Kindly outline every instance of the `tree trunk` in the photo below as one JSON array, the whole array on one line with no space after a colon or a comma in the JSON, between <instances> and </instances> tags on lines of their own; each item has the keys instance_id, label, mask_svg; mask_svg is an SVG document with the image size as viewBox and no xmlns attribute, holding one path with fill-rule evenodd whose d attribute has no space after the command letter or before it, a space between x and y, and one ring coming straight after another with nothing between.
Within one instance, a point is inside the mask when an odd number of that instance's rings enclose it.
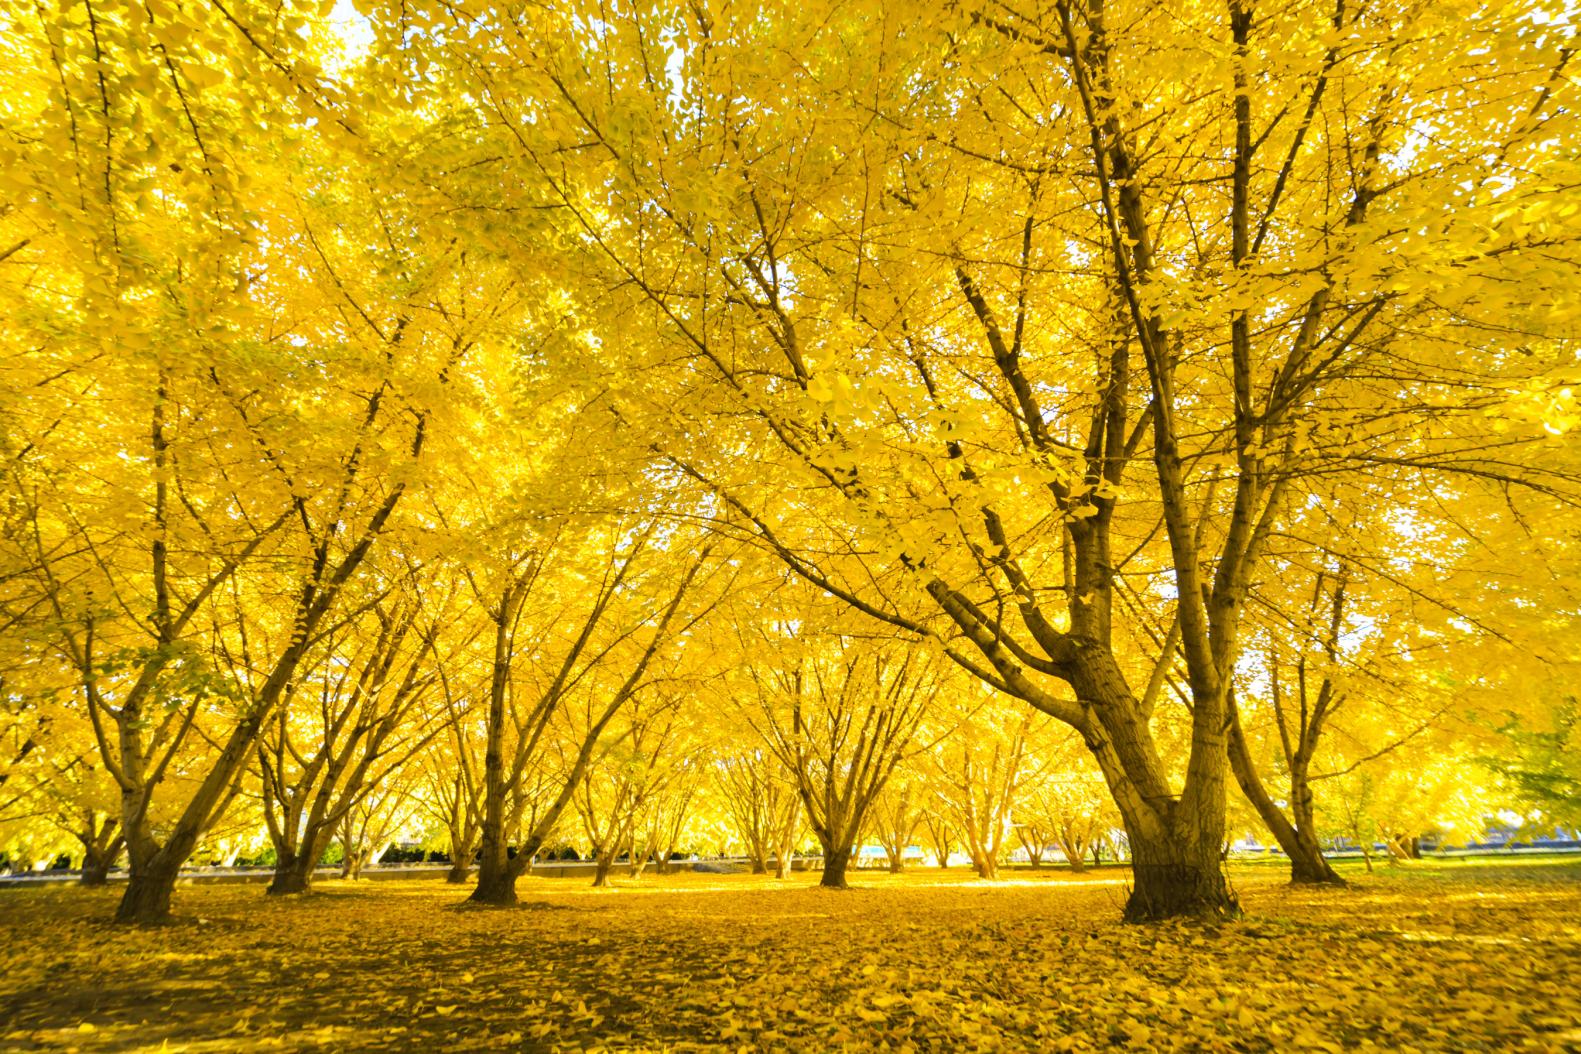
<instances>
[{"instance_id":1,"label":"tree trunk","mask_svg":"<svg viewBox=\"0 0 1581 1054\"><path fill-rule=\"evenodd\" d=\"M102 848L94 844L86 844L79 883L79 885L92 887L107 885L108 873L124 846L124 838L117 836L106 846Z\"/></svg>"},{"instance_id":2,"label":"tree trunk","mask_svg":"<svg viewBox=\"0 0 1581 1054\"><path fill-rule=\"evenodd\" d=\"M888 869L891 874L899 874L904 872L904 863L903 856L899 853L889 855L889 865Z\"/></svg>"},{"instance_id":3,"label":"tree trunk","mask_svg":"<svg viewBox=\"0 0 1581 1054\"><path fill-rule=\"evenodd\" d=\"M162 854L157 854L145 863L133 862L125 892L117 908L115 922L141 925L161 924L169 921L171 898L181 864Z\"/></svg>"},{"instance_id":4,"label":"tree trunk","mask_svg":"<svg viewBox=\"0 0 1581 1054\"><path fill-rule=\"evenodd\" d=\"M1124 920L1130 922L1146 922L1178 917L1226 918L1239 916L1239 904L1223 874L1216 840L1183 844L1170 840L1152 841L1132 833L1131 839L1133 886L1124 911Z\"/></svg>"},{"instance_id":5,"label":"tree trunk","mask_svg":"<svg viewBox=\"0 0 1581 1054\"><path fill-rule=\"evenodd\" d=\"M1073 873L1085 873L1087 869L1085 861L1085 853L1083 847L1064 842L1061 847Z\"/></svg>"},{"instance_id":6,"label":"tree trunk","mask_svg":"<svg viewBox=\"0 0 1581 1054\"><path fill-rule=\"evenodd\" d=\"M477 884L468 899L468 902L501 907L512 907L519 903L515 885L519 872L507 861L504 867L491 867L481 863L478 872Z\"/></svg>"},{"instance_id":7,"label":"tree trunk","mask_svg":"<svg viewBox=\"0 0 1581 1054\"><path fill-rule=\"evenodd\" d=\"M984 853L974 854L974 868L979 878L986 880L997 880L997 861L992 855Z\"/></svg>"},{"instance_id":8,"label":"tree trunk","mask_svg":"<svg viewBox=\"0 0 1581 1054\"><path fill-rule=\"evenodd\" d=\"M273 879L267 891L271 895L305 894L311 891L313 875L324 854L331 832L326 826L319 824L303 836L302 844L294 853L286 852L279 855Z\"/></svg>"},{"instance_id":9,"label":"tree trunk","mask_svg":"<svg viewBox=\"0 0 1581 1054\"><path fill-rule=\"evenodd\" d=\"M850 847L833 850L825 849L820 887L835 889L847 889L846 873L852 853Z\"/></svg>"},{"instance_id":10,"label":"tree trunk","mask_svg":"<svg viewBox=\"0 0 1581 1054\"><path fill-rule=\"evenodd\" d=\"M782 880L788 877L791 869L791 857L789 853L781 852L776 857L775 878Z\"/></svg>"},{"instance_id":11,"label":"tree trunk","mask_svg":"<svg viewBox=\"0 0 1581 1054\"><path fill-rule=\"evenodd\" d=\"M1291 774L1291 788L1297 822L1293 823L1267 792L1256 769L1236 712L1232 711L1229 746L1229 758L1231 769L1244 795L1290 860L1292 884L1328 884L1342 886L1346 883L1334 872L1318 846L1312 828L1311 790L1299 765Z\"/></svg>"},{"instance_id":12,"label":"tree trunk","mask_svg":"<svg viewBox=\"0 0 1581 1054\"><path fill-rule=\"evenodd\" d=\"M592 885L596 888L609 887L609 877L613 863L613 859L605 854L598 854L596 860L595 876Z\"/></svg>"},{"instance_id":13,"label":"tree trunk","mask_svg":"<svg viewBox=\"0 0 1581 1054\"><path fill-rule=\"evenodd\" d=\"M515 579L505 589L498 608L489 614L495 623L494 651L485 738L484 806L480 848L478 854L478 882L469 898L470 902L498 906L514 906L518 901L514 886L518 872L512 868L507 845L507 823L509 783L504 760L505 707L510 666L510 628L521 593L521 579ZM451 871L467 854L457 852Z\"/></svg>"},{"instance_id":14,"label":"tree trunk","mask_svg":"<svg viewBox=\"0 0 1581 1054\"><path fill-rule=\"evenodd\" d=\"M454 859L445 877L446 882L452 884L464 884L472 874L470 864L464 859Z\"/></svg>"},{"instance_id":15,"label":"tree trunk","mask_svg":"<svg viewBox=\"0 0 1581 1054\"><path fill-rule=\"evenodd\" d=\"M1324 884L1336 886L1346 886L1346 881L1334 871L1309 830L1294 829L1296 852L1280 843L1289 857L1291 866L1291 883L1296 884Z\"/></svg>"},{"instance_id":16,"label":"tree trunk","mask_svg":"<svg viewBox=\"0 0 1581 1054\"><path fill-rule=\"evenodd\" d=\"M768 869L766 860L762 854L753 854L750 859L750 873L756 875L766 874Z\"/></svg>"},{"instance_id":17,"label":"tree trunk","mask_svg":"<svg viewBox=\"0 0 1581 1054\"><path fill-rule=\"evenodd\" d=\"M271 882L266 891L269 895L283 895L304 894L310 892L315 860L311 855L304 853L281 856L278 861Z\"/></svg>"}]
</instances>

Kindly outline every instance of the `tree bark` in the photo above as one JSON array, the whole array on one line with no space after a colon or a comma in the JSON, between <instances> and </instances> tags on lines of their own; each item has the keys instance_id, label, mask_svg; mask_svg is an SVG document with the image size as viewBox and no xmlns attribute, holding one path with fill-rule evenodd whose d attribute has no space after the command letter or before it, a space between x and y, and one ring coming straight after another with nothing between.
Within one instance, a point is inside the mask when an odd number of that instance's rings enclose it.
<instances>
[{"instance_id":1,"label":"tree bark","mask_svg":"<svg viewBox=\"0 0 1581 1054\"><path fill-rule=\"evenodd\" d=\"M1232 702L1229 749L1230 767L1241 790L1289 859L1292 884L1325 884L1345 886L1344 880L1334 872L1318 845L1313 831L1312 792L1305 778L1304 765L1299 764L1291 771L1291 787L1296 823L1292 823L1268 793L1257 771L1242 729L1238 713Z\"/></svg>"},{"instance_id":2,"label":"tree bark","mask_svg":"<svg viewBox=\"0 0 1581 1054\"><path fill-rule=\"evenodd\" d=\"M512 907L519 903L515 887L520 872L512 867L513 861L507 860L503 866L490 867L480 863L476 887L468 898L469 902L499 907Z\"/></svg>"},{"instance_id":3,"label":"tree bark","mask_svg":"<svg viewBox=\"0 0 1581 1054\"><path fill-rule=\"evenodd\" d=\"M302 864L300 857L278 866L266 891L270 895L288 895L309 893L311 889L311 867Z\"/></svg>"},{"instance_id":4,"label":"tree bark","mask_svg":"<svg viewBox=\"0 0 1581 1054\"><path fill-rule=\"evenodd\" d=\"M124 846L124 838L118 835L102 848L96 844L86 844L79 881L80 885L90 887L105 886L108 880L108 873Z\"/></svg>"},{"instance_id":5,"label":"tree bark","mask_svg":"<svg viewBox=\"0 0 1581 1054\"><path fill-rule=\"evenodd\" d=\"M848 889L846 874L851 856L851 849L847 847L833 850L825 849L820 887L838 889Z\"/></svg>"},{"instance_id":6,"label":"tree bark","mask_svg":"<svg viewBox=\"0 0 1581 1054\"><path fill-rule=\"evenodd\" d=\"M319 861L323 856L331 833L328 827L323 824L303 836L303 843L295 852L287 851L279 854L273 878L267 890L267 894L276 895L306 894L311 891L313 875Z\"/></svg>"},{"instance_id":7,"label":"tree bark","mask_svg":"<svg viewBox=\"0 0 1581 1054\"><path fill-rule=\"evenodd\" d=\"M127 885L117 909L115 922L141 925L161 924L169 921L171 898L179 871L181 857L168 856L162 853L140 866L131 868Z\"/></svg>"},{"instance_id":8,"label":"tree bark","mask_svg":"<svg viewBox=\"0 0 1581 1054\"><path fill-rule=\"evenodd\" d=\"M1221 918L1239 915L1239 904L1223 873L1217 844L1200 841L1183 843L1173 840L1149 840L1133 833L1131 837L1133 884L1123 915L1126 922L1148 922L1179 917Z\"/></svg>"},{"instance_id":9,"label":"tree bark","mask_svg":"<svg viewBox=\"0 0 1581 1054\"><path fill-rule=\"evenodd\" d=\"M992 855L984 853L975 853L973 861L975 871L980 879L989 880L997 880L997 861Z\"/></svg>"},{"instance_id":10,"label":"tree bark","mask_svg":"<svg viewBox=\"0 0 1581 1054\"><path fill-rule=\"evenodd\" d=\"M609 876L613 865L613 859L605 854L598 854L597 859L594 879L592 884L596 889L610 886Z\"/></svg>"}]
</instances>

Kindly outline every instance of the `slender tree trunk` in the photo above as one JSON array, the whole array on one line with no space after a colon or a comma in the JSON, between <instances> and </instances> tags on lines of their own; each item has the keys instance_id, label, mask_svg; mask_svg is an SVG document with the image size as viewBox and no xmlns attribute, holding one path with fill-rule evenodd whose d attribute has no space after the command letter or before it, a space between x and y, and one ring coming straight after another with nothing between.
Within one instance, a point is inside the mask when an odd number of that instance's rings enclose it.
<instances>
[{"instance_id":1,"label":"slender tree trunk","mask_svg":"<svg viewBox=\"0 0 1581 1054\"><path fill-rule=\"evenodd\" d=\"M790 853L781 851L776 856L775 878L781 880L785 879L790 875L792 859Z\"/></svg>"},{"instance_id":2,"label":"slender tree trunk","mask_svg":"<svg viewBox=\"0 0 1581 1054\"><path fill-rule=\"evenodd\" d=\"M835 849L825 848L823 866L820 884L823 888L848 889L846 874L852 853L850 847Z\"/></svg>"},{"instance_id":3,"label":"slender tree trunk","mask_svg":"<svg viewBox=\"0 0 1581 1054\"><path fill-rule=\"evenodd\" d=\"M445 877L446 882L452 884L464 884L471 876L472 862L476 852L475 829L467 829L459 832L453 826L451 830L450 865Z\"/></svg>"},{"instance_id":4,"label":"slender tree trunk","mask_svg":"<svg viewBox=\"0 0 1581 1054\"><path fill-rule=\"evenodd\" d=\"M765 855L761 853L754 853L750 858L750 873L756 875L766 874L768 869Z\"/></svg>"},{"instance_id":5,"label":"slender tree trunk","mask_svg":"<svg viewBox=\"0 0 1581 1054\"><path fill-rule=\"evenodd\" d=\"M79 882L82 886L94 887L107 885L108 873L125 845L124 838L118 835L106 845L86 844Z\"/></svg>"},{"instance_id":6,"label":"slender tree trunk","mask_svg":"<svg viewBox=\"0 0 1581 1054\"><path fill-rule=\"evenodd\" d=\"M1294 825L1268 793L1257 771L1241 727L1238 714L1232 713L1230 728L1229 761L1233 773L1243 793L1290 861L1292 883L1345 885L1344 880L1332 869L1316 841L1312 829L1311 791L1298 767L1291 774L1291 789L1297 821Z\"/></svg>"}]
</instances>

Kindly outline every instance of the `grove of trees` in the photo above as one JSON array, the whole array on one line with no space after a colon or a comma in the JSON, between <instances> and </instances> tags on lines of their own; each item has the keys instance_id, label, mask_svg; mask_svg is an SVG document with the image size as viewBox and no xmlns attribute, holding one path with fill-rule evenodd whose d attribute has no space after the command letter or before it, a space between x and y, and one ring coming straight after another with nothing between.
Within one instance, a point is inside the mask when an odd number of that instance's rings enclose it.
<instances>
[{"instance_id":1,"label":"grove of trees","mask_svg":"<svg viewBox=\"0 0 1581 1054\"><path fill-rule=\"evenodd\" d=\"M305 893L327 852L353 877L399 840L446 852L474 902L511 905L519 876L564 846L596 860L599 882L692 853L731 853L784 877L797 851L821 856L823 885L840 888L861 846L882 846L893 869L965 859L986 880L1018 849L1034 863L1129 863L1129 920L1237 914L1225 847L1248 832L1282 848L1296 883L1341 883L1323 853L1337 838L1407 858L1420 835L1473 838L1490 816L1534 829L1578 823L1581 301L1581 137L1574 27L1537 0L1000 0L679 4L94 0L43 7L0 0L0 848L13 868L70 856L91 883L125 860L120 921L164 920L182 867L268 853L275 895Z\"/></svg>"}]
</instances>

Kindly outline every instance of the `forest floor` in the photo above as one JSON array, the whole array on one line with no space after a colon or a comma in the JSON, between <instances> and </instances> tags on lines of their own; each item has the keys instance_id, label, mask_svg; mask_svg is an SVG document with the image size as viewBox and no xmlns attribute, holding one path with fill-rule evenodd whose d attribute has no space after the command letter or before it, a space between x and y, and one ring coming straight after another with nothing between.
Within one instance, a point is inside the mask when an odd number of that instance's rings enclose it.
<instances>
[{"instance_id":1,"label":"forest floor","mask_svg":"<svg viewBox=\"0 0 1581 1054\"><path fill-rule=\"evenodd\" d=\"M962 1050L1506 1050L1581 1050L1581 864L1573 861L1427 861L1360 874L1350 890L1294 890L1266 865L1231 869L1247 915L1235 924L1128 926L1117 921L1125 893L1125 871L1017 870L992 883L937 869L903 876L856 872L849 892L820 891L800 872L784 882L748 875L645 876L596 891L573 879L523 878L519 910L460 909L464 891L434 879L325 884L308 898L268 899L258 886L182 887L174 925L141 931L108 924L117 891L52 888L0 892L0 1050L100 1051L893 1049Z\"/></svg>"}]
</instances>

